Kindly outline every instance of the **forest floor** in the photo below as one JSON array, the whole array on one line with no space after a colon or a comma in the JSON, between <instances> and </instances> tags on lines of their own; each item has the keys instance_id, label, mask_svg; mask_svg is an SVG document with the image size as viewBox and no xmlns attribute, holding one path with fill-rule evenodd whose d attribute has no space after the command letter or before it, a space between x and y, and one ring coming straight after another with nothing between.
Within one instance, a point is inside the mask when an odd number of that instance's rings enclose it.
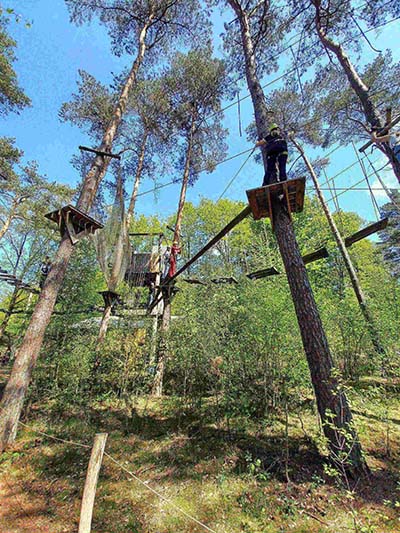
<instances>
[{"instance_id":1,"label":"forest floor","mask_svg":"<svg viewBox=\"0 0 400 533\"><path fill-rule=\"evenodd\" d=\"M15 446L0 457L0 533L75 533L78 528L80 501L90 449L55 440L40 432L78 443L91 444L94 434L101 431L109 434L106 451L126 469L140 478L143 484L135 480L108 457L104 457L96 498L92 532L97 533L191 533L208 531L179 511L177 507L218 533L345 533L400 533L400 397L394 390L386 392L370 380L356 390L349 391L358 432L372 473L369 480L350 481L353 491L340 484L318 450L321 444L316 415L308 401L297 413L289 413L287 425L285 415L266 418L262 427L244 418L231 419L229 425L217 419L215 405L210 401L195 409L184 406L180 398L134 398L131 402L111 400L95 403L81 411L76 408L62 409L55 403L32 405L23 420ZM155 489L164 499L150 491L148 487Z\"/></svg>"}]
</instances>

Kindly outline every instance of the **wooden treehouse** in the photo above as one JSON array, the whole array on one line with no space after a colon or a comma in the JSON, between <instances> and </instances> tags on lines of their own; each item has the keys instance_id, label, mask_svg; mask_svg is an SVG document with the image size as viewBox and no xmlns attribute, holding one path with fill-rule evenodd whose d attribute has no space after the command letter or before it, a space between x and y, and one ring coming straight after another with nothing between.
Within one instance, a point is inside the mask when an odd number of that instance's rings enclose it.
<instances>
[{"instance_id":1,"label":"wooden treehouse","mask_svg":"<svg viewBox=\"0 0 400 533\"><path fill-rule=\"evenodd\" d=\"M103 228L103 225L82 211L75 207L70 205L68 205L46 214L45 217L56 223L60 231L62 238L66 232L74 245L82 238L90 234L92 234L97 230Z\"/></svg>"},{"instance_id":2,"label":"wooden treehouse","mask_svg":"<svg viewBox=\"0 0 400 533\"><path fill-rule=\"evenodd\" d=\"M255 220L259 220L266 217L270 218L273 228L273 212L272 208L273 202L282 201L286 206L289 216L293 213L301 212L303 210L305 189L305 177L274 183L270 185L248 190L246 192L252 213Z\"/></svg>"},{"instance_id":3,"label":"wooden treehouse","mask_svg":"<svg viewBox=\"0 0 400 533\"><path fill-rule=\"evenodd\" d=\"M125 281L130 285L134 287L149 287L153 284L159 286L162 267L162 260L161 256L162 252L162 245L163 233L131 233L130 237L151 237L151 242L147 249L149 250L138 251L134 244L132 247L134 250L131 256L130 262L125 275ZM157 243L153 242L156 237ZM143 249L143 244L139 247Z\"/></svg>"}]
</instances>

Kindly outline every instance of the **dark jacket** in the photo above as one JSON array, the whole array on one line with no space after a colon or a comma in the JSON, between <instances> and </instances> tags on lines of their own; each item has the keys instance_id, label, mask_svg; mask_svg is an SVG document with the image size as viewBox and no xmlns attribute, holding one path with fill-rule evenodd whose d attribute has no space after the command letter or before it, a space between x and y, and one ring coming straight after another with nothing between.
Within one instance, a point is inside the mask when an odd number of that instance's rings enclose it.
<instances>
[{"instance_id":1,"label":"dark jacket","mask_svg":"<svg viewBox=\"0 0 400 533\"><path fill-rule=\"evenodd\" d=\"M264 139L266 142L265 148L267 155L285 153L287 154L288 148L286 140L282 134L277 135L273 135L269 134Z\"/></svg>"}]
</instances>

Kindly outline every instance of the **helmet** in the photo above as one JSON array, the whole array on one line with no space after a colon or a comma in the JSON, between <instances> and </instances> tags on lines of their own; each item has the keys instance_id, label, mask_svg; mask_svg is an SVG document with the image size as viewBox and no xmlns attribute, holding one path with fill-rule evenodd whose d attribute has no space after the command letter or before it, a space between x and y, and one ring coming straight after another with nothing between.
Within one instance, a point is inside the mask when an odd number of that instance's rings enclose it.
<instances>
[{"instance_id":1,"label":"helmet","mask_svg":"<svg viewBox=\"0 0 400 533\"><path fill-rule=\"evenodd\" d=\"M273 124L270 124L269 130L270 134L273 130L278 129L279 129L279 126L275 123L271 123Z\"/></svg>"}]
</instances>

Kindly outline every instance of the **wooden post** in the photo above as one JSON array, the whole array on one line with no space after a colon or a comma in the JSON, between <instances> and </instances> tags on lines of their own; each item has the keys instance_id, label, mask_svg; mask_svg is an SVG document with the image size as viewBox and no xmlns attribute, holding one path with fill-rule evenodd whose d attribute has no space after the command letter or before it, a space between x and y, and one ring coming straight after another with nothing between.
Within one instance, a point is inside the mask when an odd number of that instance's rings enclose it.
<instances>
[{"instance_id":1,"label":"wooden post","mask_svg":"<svg viewBox=\"0 0 400 533\"><path fill-rule=\"evenodd\" d=\"M90 533L93 511L95 497L98 478L108 434L106 433L100 433L95 435L95 436L90 459L83 493L79 527L79 533Z\"/></svg>"}]
</instances>

